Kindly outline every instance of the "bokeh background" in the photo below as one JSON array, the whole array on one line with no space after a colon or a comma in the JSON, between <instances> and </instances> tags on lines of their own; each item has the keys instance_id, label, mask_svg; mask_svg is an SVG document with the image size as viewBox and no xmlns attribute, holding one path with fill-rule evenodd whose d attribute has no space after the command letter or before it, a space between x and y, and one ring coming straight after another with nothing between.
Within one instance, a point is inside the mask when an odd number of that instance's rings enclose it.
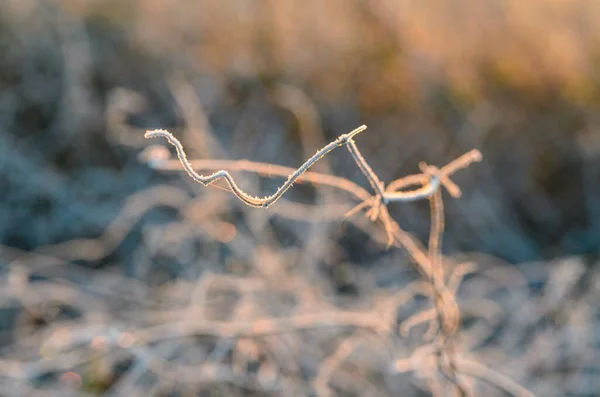
<instances>
[{"instance_id":1,"label":"bokeh background","mask_svg":"<svg viewBox=\"0 0 600 397\"><path fill-rule=\"evenodd\" d=\"M383 288L401 289L413 274L403 251L384 249L367 225L342 224L343 219L327 210L351 204L346 197L304 186L293 187L280 207L262 211L244 208L224 192L196 187L181 173L154 171L139 154L152 143L142 138L146 128L167 128L182 140L192 158L247 159L295 167L325 143L363 123L370 128L356 139L365 157L384 182L417 172L419 160L440 166L472 148L480 148L485 160L455 177L465 193L460 200L448 200L444 252L452 258L474 260L485 269L504 269L511 286L492 297L504 311L485 344L507 356L482 355L540 395L594 396L600 394L599 272L600 226L600 1L451 0L301 0L3 0L0 4L0 259L5 287L0 318L2 358L0 373L6 394L67 393L98 395L236 395L314 395L309 386L328 355L321 348L341 339L340 332L309 333L281 342L249 340L217 349L215 340L188 340L147 348L167 362L200 365L221 349L228 368L246 362L229 377L175 373L166 381L166 371L140 367L139 357L103 347L113 335L176 321L176 315L228 319L286 315L307 299L315 307L366 307ZM417 381L385 375L383 381L363 373L382 357L361 350L355 366L329 379L335 395L368 395L356 379L371 379L370 395L421 392ZM199 287L208 273L264 281L266 302L244 298L240 281L226 281L214 301L202 304L203 311L185 311L211 288ZM425 242L429 232L428 204L416 203L389 208L402 227ZM316 168L368 186L346 151L338 150ZM45 358L41 347L58 337L79 359ZM317 290L286 301L278 287L292 280ZM246 177L249 191L271 194L281 180ZM277 374L293 380L294 392L268 389L260 380ZM75 333L94 342L105 354L82 351ZM463 293L486 295L485 283Z\"/></svg>"}]
</instances>

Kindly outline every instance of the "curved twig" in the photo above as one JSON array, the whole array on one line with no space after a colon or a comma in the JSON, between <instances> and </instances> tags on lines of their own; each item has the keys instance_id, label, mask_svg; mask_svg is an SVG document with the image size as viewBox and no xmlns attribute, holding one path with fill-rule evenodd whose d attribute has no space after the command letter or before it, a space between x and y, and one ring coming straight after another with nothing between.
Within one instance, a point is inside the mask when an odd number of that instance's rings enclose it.
<instances>
[{"instance_id":1,"label":"curved twig","mask_svg":"<svg viewBox=\"0 0 600 397\"><path fill-rule=\"evenodd\" d=\"M245 160L232 160L197 159L189 161L193 169L197 170L212 171L217 171L226 169L230 172L247 172L266 177L281 177L285 178L296 171L294 168L284 166ZM301 176L296 179L295 183L308 183L317 186L326 186L335 188L348 193L361 201L369 200L372 196L367 190L355 183L345 178L313 171L306 171ZM181 171L181 165L179 160L171 160L163 158L161 153L157 152L157 159L154 158L154 152L148 155L149 159L143 159L155 169L163 171Z\"/></svg>"},{"instance_id":2,"label":"curved twig","mask_svg":"<svg viewBox=\"0 0 600 397\"><path fill-rule=\"evenodd\" d=\"M224 179L227 183L235 195L243 202L251 207L260 208L266 208L274 203L292 186L294 182L316 162L331 151L340 146L348 144L354 136L366 129L366 125L362 125L354 130L341 136L318 151L294 172L288 176L288 179L277 190L273 195L267 196L262 198L250 195L239 188L228 171L221 170L207 176L199 175L193 168L188 160L182 145L171 133L165 130L158 130L146 131L145 138L163 137L167 139L176 149L178 157L186 172L197 182L207 186L220 179Z\"/></svg>"}]
</instances>

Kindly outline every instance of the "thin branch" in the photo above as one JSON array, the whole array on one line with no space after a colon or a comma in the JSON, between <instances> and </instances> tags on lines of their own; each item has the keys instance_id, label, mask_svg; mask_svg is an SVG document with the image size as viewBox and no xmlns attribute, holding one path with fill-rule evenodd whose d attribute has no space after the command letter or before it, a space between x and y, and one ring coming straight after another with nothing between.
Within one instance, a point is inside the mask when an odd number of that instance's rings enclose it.
<instances>
[{"instance_id":1,"label":"thin branch","mask_svg":"<svg viewBox=\"0 0 600 397\"><path fill-rule=\"evenodd\" d=\"M347 145L347 147L359 168L367 178L369 182L378 196L383 197L385 193L384 191L383 184L366 161L358 149L353 139L350 139Z\"/></svg>"},{"instance_id":2,"label":"thin branch","mask_svg":"<svg viewBox=\"0 0 600 397\"><path fill-rule=\"evenodd\" d=\"M193 168L191 164L188 160L182 145L171 133L165 130L159 130L147 131L145 135L146 138L162 137L168 140L176 149L178 157L186 172L197 182L207 186L218 180L223 179L227 182L233 193L243 202L251 207L260 208L266 208L274 203L292 186L294 182L316 162L331 151L340 146L345 145L352 141L353 137L367 128L363 125L348 133L341 136L318 151L294 172L288 176L288 179L277 190L273 195L262 198L250 195L239 188L228 171L221 170L207 176L199 175Z\"/></svg>"},{"instance_id":3,"label":"thin branch","mask_svg":"<svg viewBox=\"0 0 600 397\"><path fill-rule=\"evenodd\" d=\"M500 373L476 361L459 358L457 364L459 371L464 374L473 376L490 384L516 397L535 397L534 394L507 376Z\"/></svg>"},{"instance_id":4,"label":"thin branch","mask_svg":"<svg viewBox=\"0 0 600 397\"><path fill-rule=\"evenodd\" d=\"M190 160L189 162L194 170L215 171L226 169L230 172L248 172L267 177L287 177L296 171L294 168L246 160L223 160L202 159L198 160ZM350 194L362 202L371 198L371 194L367 190L347 179L327 174L311 171L305 171L294 183L308 183L319 186L325 186L337 188ZM146 161L155 169L163 171L181 171L181 161L161 158L154 159L153 153L148 153ZM160 152L156 152L161 156Z\"/></svg>"}]
</instances>

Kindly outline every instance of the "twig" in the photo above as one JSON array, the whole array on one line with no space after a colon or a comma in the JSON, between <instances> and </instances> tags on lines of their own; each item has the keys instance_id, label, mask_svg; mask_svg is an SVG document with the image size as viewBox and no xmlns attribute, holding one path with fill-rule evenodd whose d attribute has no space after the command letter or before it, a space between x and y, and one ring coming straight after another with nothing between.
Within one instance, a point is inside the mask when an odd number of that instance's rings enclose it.
<instances>
[{"instance_id":1,"label":"twig","mask_svg":"<svg viewBox=\"0 0 600 397\"><path fill-rule=\"evenodd\" d=\"M195 181L207 186L220 179L224 179L227 183L235 195L243 202L251 207L260 208L266 208L274 203L292 186L294 182L316 162L331 151L340 146L348 144L354 136L365 130L366 126L362 125L349 133L342 135L318 151L293 173L289 175L287 180L277 190L273 195L261 198L250 195L239 188L228 171L221 170L207 176L200 175L195 171L190 163L180 142L169 132L165 130L160 130L146 131L145 138L163 137L167 139L176 149L178 157L182 164L185 170Z\"/></svg>"}]
</instances>

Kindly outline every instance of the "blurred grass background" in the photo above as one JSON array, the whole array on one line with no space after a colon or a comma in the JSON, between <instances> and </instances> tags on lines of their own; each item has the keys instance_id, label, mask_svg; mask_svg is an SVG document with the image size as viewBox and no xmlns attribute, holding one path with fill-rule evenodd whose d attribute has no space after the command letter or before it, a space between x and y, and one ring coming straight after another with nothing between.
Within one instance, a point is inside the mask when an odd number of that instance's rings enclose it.
<instances>
[{"instance_id":1,"label":"blurred grass background","mask_svg":"<svg viewBox=\"0 0 600 397\"><path fill-rule=\"evenodd\" d=\"M328 139L362 122L371 128L362 146L385 181L414 170L417 160L442 163L475 146L485 154L485 162L475 176L477 191L450 207L448 249L486 251L515 263L571 253L597 255L600 238L600 213L598 187L600 135L597 130L600 91L599 72L600 4L595 1L377 1L199 1L66 1L9 0L0 4L0 117L4 202L0 209L0 241L26 249L83 235L96 236L113 216L126 195L149 184L150 174L135 163L133 146L121 145L112 136L131 141L139 140L139 130L110 132L106 114L117 106L125 107L124 123L143 128L181 128L186 125L168 82L174 78L189 82L206 111L218 139L233 149L231 155L294 165L302 158L286 161L279 155L295 145L306 128L275 98L279 84L293 85L313 102ZM405 227L425 236L424 211L411 209L403 214ZM118 89L132 91L144 102L133 107L130 98L118 102ZM231 144L236 140L267 139L267 148Z\"/></svg>"},{"instance_id":2,"label":"blurred grass background","mask_svg":"<svg viewBox=\"0 0 600 397\"><path fill-rule=\"evenodd\" d=\"M166 183L200 198L210 194L171 174L156 172L138 160L138 155L149 143L142 138L145 129L166 128L182 139L190 157L248 159L296 167L318 147L319 132L329 140L364 123L370 128L357 139L362 152L384 182L417 172L418 161L442 165L474 147L481 150L485 160L455 178L466 194L459 200L448 200L444 252L461 257L472 255L492 269L499 263L522 264L532 296L509 291L505 309L514 314L526 295L530 305L518 321L534 318L520 340L513 326L503 328L519 354L529 345L535 354L556 342L552 361L543 355L516 362L532 364L524 370L512 361L501 362L544 395L558 395L573 383L571 395L595 396L600 365L594 356L584 378L570 378L584 354L597 352L598 312L589 305L598 299L600 230L600 2L594 0L417 0L253 0L2 0L0 4L0 250L4 272L14 279L13 264L32 263L28 280L71 279L78 291L122 284L101 272L107 268L143 283L114 292L102 309L123 321L121 293L155 294L169 300L174 292L153 289L169 280L196 279L205 269L238 275L252 274L252 262L270 264L260 269L271 285L288 276L272 263L296 262L334 283L334 296L361 296L368 288L400 284L405 277L395 253L385 252L362 232L334 221L319 232L269 216L268 221L231 203L231 209L218 208L215 222L202 205L178 211L189 198L164 189ZM429 232L428 203L415 203L389 208L402 227L425 241ZM24 261L27 252L52 253L97 275L63 269L39 276L38 260ZM320 168L368 186L346 153L334 152ZM85 388L92 395L112 388L114 379L100 374L95 358ZM297 185L286 196L297 202L322 205L319 190ZM17 340L9 331L17 321L15 312L5 309L0 326L3 349ZM109 226L118 215L143 211L123 236ZM205 235L191 228L148 233L155 226L186 222L208 223ZM228 245L235 237L237 245L257 248L246 262ZM35 328L50 324L41 308L24 322ZM220 296L211 315L227 317L217 308L234 306L232 296ZM568 342L580 340L581 323L592 334L593 346ZM196 130L210 130L217 143L205 147ZM97 255L95 246L78 242L99 237L107 248ZM85 316L61 308L51 320ZM259 185L264 194L273 192L278 181L266 180ZM142 328L155 320L148 314L133 325ZM309 347L318 350L329 343L325 337ZM194 290L183 286L179 293L191 296ZM287 310L263 305L277 315ZM309 243L313 232L321 241ZM264 223L273 231L265 237ZM550 276L539 276L547 266ZM486 291L474 287L465 293ZM159 299L158 308L170 307ZM547 287L539 302L537 293Z\"/></svg>"}]
</instances>

